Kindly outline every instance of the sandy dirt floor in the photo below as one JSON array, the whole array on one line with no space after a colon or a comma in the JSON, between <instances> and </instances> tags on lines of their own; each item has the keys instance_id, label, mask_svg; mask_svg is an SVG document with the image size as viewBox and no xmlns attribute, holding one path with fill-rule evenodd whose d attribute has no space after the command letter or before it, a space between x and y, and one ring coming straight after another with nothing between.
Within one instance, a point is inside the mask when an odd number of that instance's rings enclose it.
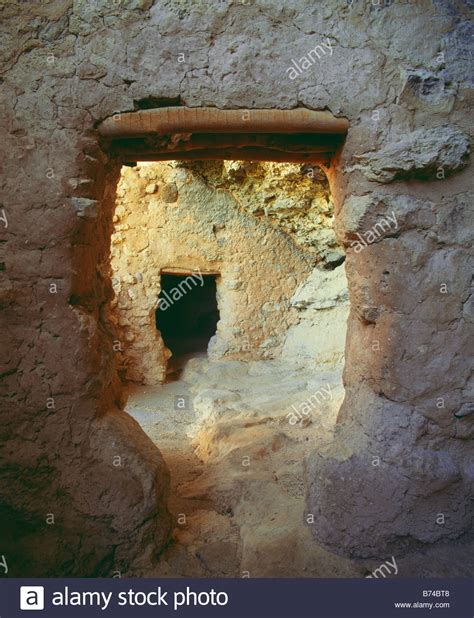
<instances>
[{"instance_id":1,"label":"sandy dirt floor","mask_svg":"<svg viewBox=\"0 0 474 618\"><path fill-rule=\"evenodd\" d=\"M159 447L171 473L171 500L169 505L175 521L172 541L159 558L143 555L143 566L129 575L158 577L365 577L386 562L387 568L376 573L397 576L463 575L467 566L473 562L473 544L444 544L404 556L382 556L364 560L353 560L336 555L314 542L310 533L311 513L306 513L303 476L305 456L313 449L322 449L332 441L338 411L344 396L340 370L321 371L311 367L273 361L245 362L233 361L213 363L204 358L195 358L188 362L179 379L162 386L130 388L126 409Z\"/></svg>"}]
</instances>

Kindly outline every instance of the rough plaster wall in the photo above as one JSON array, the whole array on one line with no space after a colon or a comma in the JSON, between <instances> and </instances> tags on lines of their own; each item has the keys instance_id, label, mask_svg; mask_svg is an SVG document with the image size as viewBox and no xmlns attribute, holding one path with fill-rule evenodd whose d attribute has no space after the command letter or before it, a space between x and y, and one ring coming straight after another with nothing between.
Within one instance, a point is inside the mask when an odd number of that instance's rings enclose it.
<instances>
[{"instance_id":1,"label":"rough plaster wall","mask_svg":"<svg viewBox=\"0 0 474 618\"><path fill-rule=\"evenodd\" d=\"M452 413L469 410L468 324L472 319L468 224L472 168L450 175L461 163L435 153L429 166L443 160L446 179L405 180L401 169L395 182L380 184L360 157L385 151L392 143L413 149L412 132L450 125L469 135L468 111L471 100L469 4L458 0L423 0L376 6L368 0L283 3L272 0L209 2L126 0L121 2L53 0L44 4L8 2L1 7L4 114L2 118L3 167L2 202L8 224L0 222L5 258L2 334L8 351L3 372L1 496L6 530L29 529L28 541L5 548L11 574L108 573L125 565L150 541L159 549L169 533L164 509L166 473L158 452L132 420L115 412L112 363L113 333L107 332L102 310L112 292L106 273L116 166L105 176L106 157L98 151L94 125L105 117L134 108L134 100L179 99L186 105L231 108L290 108L302 105L347 116L351 126L342 156L330 174L341 243L350 239L353 200L357 198L363 232L375 207L382 217L399 207L402 223L397 234L370 245L358 254L348 246L347 269L351 306L345 371L346 399L340 417L340 431L333 445L307 462L307 509L315 513L314 536L344 552L374 553L393 539L432 541L460 535L468 527L471 514L465 498L472 490L471 442L473 415L458 419ZM292 81L285 69L327 37L333 49ZM45 527L45 511L55 513L57 525ZM126 464L115 469L111 455L120 454ZM416 155L411 179L424 164ZM438 512L445 513L445 525L435 524ZM55 410L45 407L49 396L54 396ZM372 351L372 340L379 340L381 351ZM448 284L448 294L440 294L441 283ZM48 292L52 282L57 283L57 294ZM373 456L380 456L381 466L373 466Z\"/></svg>"},{"instance_id":2,"label":"rough plaster wall","mask_svg":"<svg viewBox=\"0 0 474 618\"><path fill-rule=\"evenodd\" d=\"M344 251L338 244L334 230L334 208L327 177L324 171L316 166L284 163L233 161L183 163L196 174L200 174L208 184L232 195L242 209L288 234L296 244L308 252L313 262L327 268L333 267L344 259Z\"/></svg>"},{"instance_id":3,"label":"rough plaster wall","mask_svg":"<svg viewBox=\"0 0 474 618\"><path fill-rule=\"evenodd\" d=\"M346 336L346 325L349 313L349 301L344 264L332 270L324 270L320 268L315 268L307 279L299 285L290 301L290 306L296 310L298 321L288 329L281 356L285 360L305 361L317 367L343 367Z\"/></svg>"},{"instance_id":4,"label":"rough plaster wall","mask_svg":"<svg viewBox=\"0 0 474 618\"><path fill-rule=\"evenodd\" d=\"M164 380L168 355L155 325L155 312L160 286L160 269L176 269L196 273L193 284L199 286L199 273L220 272L217 292L220 317L216 333L209 346L210 357L249 360L272 358L279 354L289 325L296 321L296 311L290 307L290 300L298 284L308 277L315 255L301 250L290 237L264 220L248 214L227 187L226 176L222 175L218 189L206 182L201 174L193 173L192 166L183 167L175 163L144 163L135 168L125 167L118 187L111 250L112 281L116 295L112 305L111 318L116 322L122 351L122 362L127 380L153 384ZM217 166L213 164L199 164L200 169ZM257 196L259 187L253 187Z\"/></svg>"}]
</instances>

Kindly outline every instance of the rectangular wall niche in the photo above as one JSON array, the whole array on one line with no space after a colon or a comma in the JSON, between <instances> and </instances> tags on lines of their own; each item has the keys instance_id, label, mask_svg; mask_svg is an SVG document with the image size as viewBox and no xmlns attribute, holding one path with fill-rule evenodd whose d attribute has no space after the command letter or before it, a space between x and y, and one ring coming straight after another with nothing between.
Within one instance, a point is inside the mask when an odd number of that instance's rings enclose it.
<instances>
[{"instance_id":1,"label":"rectangular wall niche","mask_svg":"<svg viewBox=\"0 0 474 618\"><path fill-rule=\"evenodd\" d=\"M171 350L172 356L168 364L168 374L172 373L182 366L183 362L189 358L207 354L207 348L211 337L215 335L219 316L217 297L216 274L190 273L171 274L167 272L161 274L161 289L155 315L156 325L167 348Z\"/></svg>"},{"instance_id":2,"label":"rectangular wall niche","mask_svg":"<svg viewBox=\"0 0 474 618\"><path fill-rule=\"evenodd\" d=\"M348 121L344 118L336 118L328 111L314 111L302 108L290 110L222 110L211 108L168 107L118 114L103 121L98 127L103 148L123 163L130 164L140 161L191 160L214 160L218 159L307 163L316 163L329 166L331 159L342 144L348 129Z\"/></svg>"}]
</instances>

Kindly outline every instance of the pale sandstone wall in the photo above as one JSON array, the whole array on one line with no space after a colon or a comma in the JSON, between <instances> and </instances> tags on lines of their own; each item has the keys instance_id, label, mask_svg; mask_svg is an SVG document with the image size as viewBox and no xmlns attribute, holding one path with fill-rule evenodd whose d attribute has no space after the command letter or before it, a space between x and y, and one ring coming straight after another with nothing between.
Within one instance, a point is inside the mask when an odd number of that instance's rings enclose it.
<instances>
[{"instance_id":1,"label":"pale sandstone wall","mask_svg":"<svg viewBox=\"0 0 474 618\"><path fill-rule=\"evenodd\" d=\"M309 363L316 368L342 368L344 363L344 355L346 336L346 328L349 312L349 301L344 264L332 270L324 270L320 268L315 268L307 279L299 285L290 301L290 306L297 312L297 322L288 329L281 355L282 359Z\"/></svg>"},{"instance_id":2,"label":"pale sandstone wall","mask_svg":"<svg viewBox=\"0 0 474 618\"><path fill-rule=\"evenodd\" d=\"M239 200L226 190L225 174L221 174L220 189L208 184L203 176L192 172L192 168L170 163L139 164L136 168L124 167L118 189L111 249L112 282L116 296L112 303L111 320L116 323L122 352L121 361L125 379L154 385L164 379L168 352L155 325L155 312L160 286L160 271L174 269L196 273L197 286L199 273L218 272L217 294L220 316L216 334L209 346L210 357L249 360L272 358L279 354L289 325L297 321L296 310L291 308L290 299L299 283L307 278L316 255L300 249L288 235L262 218L257 218L242 208ZM301 166L292 166L294 175ZM262 196L256 186L253 194Z\"/></svg>"},{"instance_id":3,"label":"pale sandstone wall","mask_svg":"<svg viewBox=\"0 0 474 618\"><path fill-rule=\"evenodd\" d=\"M221 2L126 0L120 2L53 0L43 3L8 2L1 6L3 100L2 133L3 171L2 204L8 224L0 222L6 275L2 284L2 334L7 351L3 372L1 496L4 527L12 540L3 547L12 575L105 574L123 568L147 547L162 548L169 530L166 512L166 471L156 448L130 418L116 411L120 403L112 361L114 333L109 331L103 310L112 295L107 266L117 168L97 147L96 124L109 115L134 108L134 102L147 99L149 104L178 99L185 105L230 108L326 108L349 119L351 128L338 165L330 172L341 242L372 224L371 216L401 209L399 231L356 254L348 245L347 272L351 305L345 375L347 393L336 440L326 453L315 454L307 463L307 509L315 513L314 537L344 552L374 554L390 542L455 538L468 528L471 515L466 497L472 490L472 416L455 417L470 411L468 326L472 323L469 220L472 170L460 138L454 150L443 125L470 135L468 112L471 99L469 7L462 0L374 3L367 0ZM292 80L286 70L292 62L326 39L332 50ZM48 511L56 514L54 527L44 524ZM116 453L125 461L119 469L112 464ZM435 167L443 166L445 179L436 179ZM18 531L29 532L22 542L15 541ZM446 517L443 526L435 522L439 511ZM379 340L380 351L372 351L373 340ZM54 410L47 406L48 397L54 397ZM353 221L353 209L365 216Z\"/></svg>"}]
</instances>

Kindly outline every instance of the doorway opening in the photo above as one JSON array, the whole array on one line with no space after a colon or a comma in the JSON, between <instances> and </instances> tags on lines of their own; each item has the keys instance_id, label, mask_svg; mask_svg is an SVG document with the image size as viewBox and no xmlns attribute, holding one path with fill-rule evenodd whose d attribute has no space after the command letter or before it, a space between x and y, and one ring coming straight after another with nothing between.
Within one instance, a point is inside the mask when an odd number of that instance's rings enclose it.
<instances>
[{"instance_id":1,"label":"doorway opening","mask_svg":"<svg viewBox=\"0 0 474 618\"><path fill-rule=\"evenodd\" d=\"M177 274L161 273L161 289L155 315L156 328L160 332L165 345L170 350L172 355L168 362L167 371L167 379L177 378L187 360L192 357L205 357L210 339L215 335L219 318L219 312L217 302L217 294L216 275L199 273Z\"/></svg>"},{"instance_id":2,"label":"doorway opening","mask_svg":"<svg viewBox=\"0 0 474 618\"><path fill-rule=\"evenodd\" d=\"M174 111L152 110L143 116L125 116L133 122L122 135L122 115L110 129L108 151L124 163L118 188L111 247L112 281L116 295L110 306L119 342L124 342L117 360L128 386L126 411L138 422L161 451L171 473L170 509L176 520L172 542L154 567L154 575L238 577L244 570L264 576L318 573L320 553L309 550L309 529L304 523L303 461L310 452L329 441L344 394L341 377L348 306L342 250L333 231L334 208L327 172L346 130L324 124L332 119L303 112L302 134L277 111L278 133L269 133L266 110L256 125L253 111L245 133L232 133L229 114L222 115L224 133L213 133L218 127L192 124L185 136L168 125ZM291 547L292 559L280 568L281 547ZM262 513L272 513L271 526L262 522ZM260 558L274 548L268 567ZM143 125L139 132L132 126L139 117ZM192 110L193 123L201 117Z\"/></svg>"},{"instance_id":3,"label":"doorway opening","mask_svg":"<svg viewBox=\"0 0 474 618\"><path fill-rule=\"evenodd\" d=\"M172 543L162 555L156 573L180 575L185 555L186 572L198 576L238 576L244 569L261 574L295 575L303 571L318 572L318 550L308 552L309 530L304 523L303 460L319 445L330 441L344 393L342 378L345 326L349 309L343 249L338 246L333 227L334 207L327 175L318 166L301 163L223 159L219 160L138 161L135 166L123 166L118 187L111 247L112 281L116 294L111 307L117 328L128 398L125 409L159 447L172 475L169 508L176 518ZM290 566L278 567L281 547L289 542L295 553ZM270 545L275 553L269 568L260 561ZM272 527L261 526L262 512L272 512Z\"/></svg>"}]
</instances>

